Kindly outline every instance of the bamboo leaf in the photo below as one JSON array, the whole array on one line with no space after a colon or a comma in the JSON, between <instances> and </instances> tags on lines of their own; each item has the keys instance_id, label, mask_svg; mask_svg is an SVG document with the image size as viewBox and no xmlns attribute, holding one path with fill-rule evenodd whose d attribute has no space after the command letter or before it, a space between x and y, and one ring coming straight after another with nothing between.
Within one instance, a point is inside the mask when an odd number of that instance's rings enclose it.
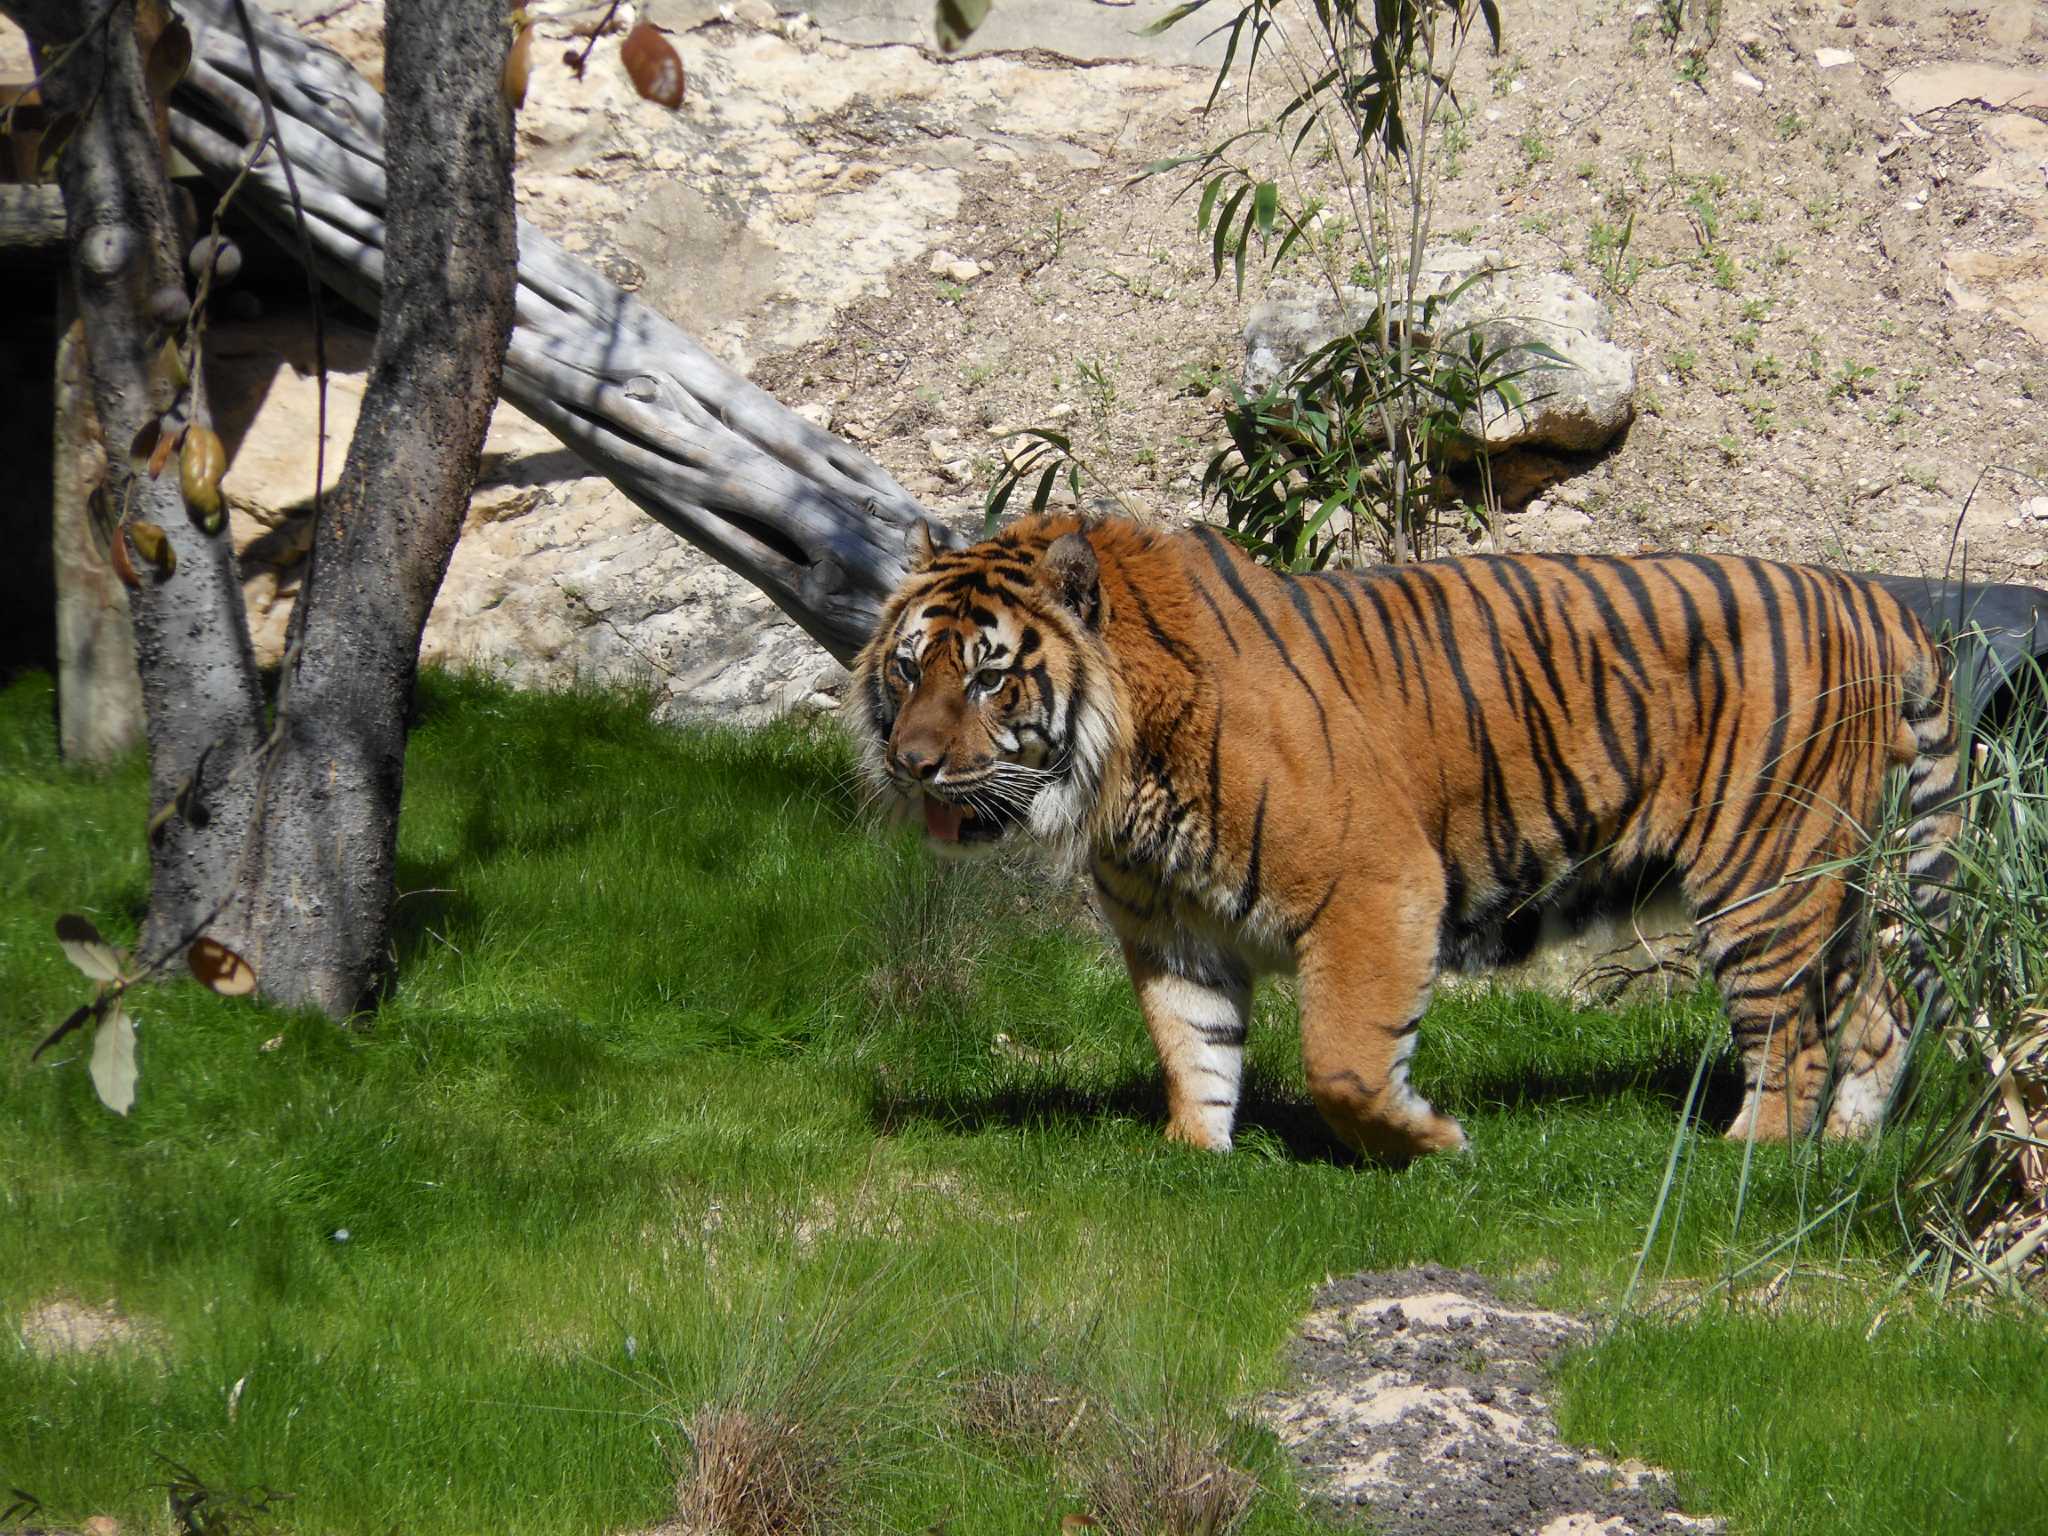
<instances>
[{"instance_id":1,"label":"bamboo leaf","mask_svg":"<svg viewBox=\"0 0 2048 1536\"><path fill-rule=\"evenodd\" d=\"M984 22L990 9L990 0L938 0L934 14L934 27L941 52L955 53Z\"/></svg>"},{"instance_id":2,"label":"bamboo leaf","mask_svg":"<svg viewBox=\"0 0 2048 1536\"><path fill-rule=\"evenodd\" d=\"M1043 513L1049 504L1051 494L1059 476L1060 468L1059 463L1054 463L1045 470L1034 495L1031 508L1034 513Z\"/></svg>"},{"instance_id":3,"label":"bamboo leaf","mask_svg":"<svg viewBox=\"0 0 2048 1536\"><path fill-rule=\"evenodd\" d=\"M1139 30L1137 36L1152 36L1161 34L1189 16L1204 8L1209 0L1186 0L1162 17Z\"/></svg>"}]
</instances>

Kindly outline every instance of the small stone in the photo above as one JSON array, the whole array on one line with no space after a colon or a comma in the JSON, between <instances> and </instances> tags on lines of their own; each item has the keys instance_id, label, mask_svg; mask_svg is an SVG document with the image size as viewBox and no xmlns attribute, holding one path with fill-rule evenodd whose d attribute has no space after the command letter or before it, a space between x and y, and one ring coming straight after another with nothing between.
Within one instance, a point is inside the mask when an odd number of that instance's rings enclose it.
<instances>
[{"instance_id":1,"label":"small stone","mask_svg":"<svg viewBox=\"0 0 2048 1536\"><path fill-rule=\"evenodd\" d=\"M2005 0L2005 3L1992 6L1985 16L1986 33L1989 40L2000 47L2017 48L2026 42L2033 28L2033 5L2027 0Z\"/></svg>"},{"instance_id":2,"label":"small stone","mask_svg":"<svg viewBox=\"0 0 2048 1536\"><path fill-rule=\"evenodd\" d=\"M121 1528L118 1521L113 1517L106 1515L96 1515L89 1518L83 1523L82 1530L85 1536L118 1536Z\"/></svg>"},{"instance_id":3,"label":"small stone","mask_svg":"<svg viewBox=\"0 0 2048 1536\"><path fill-rule=\"evenodd\" d=\"M950 281L963 286L973 283L983 274L979 264L971 260L959 259L949 263L944 274Z\"/></svg>"},{"instance_id":4,"label":"small stone","mask_svg":"<svg viewBox=\"0 0 2048 1536\"><path fill-rule=\"evenodd\" d=\"M769 0L735 0L732 9L734 19L744 25L763 30L773 27L777 19L775 7Z\"/></svg>"},{"instance_id":5,"label":"small stone","mask_svg":"<svg viewBox=\"0 0 2048 1536\"><path fill-rule=\"evenodd\" d=\"M1815 51L1814 60L1816 67L1822 71L1853 64L1855 59L1854 53L1846 49L1830 48L1820 48Z\"/></svg>"},{"instance_id":6,"label":"small stone","mask_svg":"<svg viewBox=\"0 0 2048 1536\"><path fill-rule=\"evenodd\" d=\"M946 277L951 268L959 258L952 252L943 248L933 250L928 260L927 272L934 277Z\"/></svg>"},{"instance_id":7,"label":"small stone","mask_svg":"<svg viewBox=\"0 0 2048 1536\"><path fill-rule=\"evenodd\" d=\"M795 406L795 413L803 419L822 430L830 430L833 416L833 408L830 403L823 401L810 401Z\"/></svg>"},{"instance_id":8,"label":"small stone","mask_svg":"<svg viewBox=\"0 0 2048 1536\"><path fill-rule=\"evenodd\" d=\"M1756 77L1744 71L1738 69L1733 72L1731 78L1736 85L1757 94L1763 93L1765 89L1764 83Z\"/></svg>"},{"instance_id":9,"label":"small stone","mask_svg":"<svg viewBox=\"0 0 2048 1536\"><path fill-rule=\"evenodd\" d=\"M1857 24L1857 17L1854 11L1845 10L1838 15L1835 25L1839 29L1854 28Z\"/></svg>"}]
</instances>

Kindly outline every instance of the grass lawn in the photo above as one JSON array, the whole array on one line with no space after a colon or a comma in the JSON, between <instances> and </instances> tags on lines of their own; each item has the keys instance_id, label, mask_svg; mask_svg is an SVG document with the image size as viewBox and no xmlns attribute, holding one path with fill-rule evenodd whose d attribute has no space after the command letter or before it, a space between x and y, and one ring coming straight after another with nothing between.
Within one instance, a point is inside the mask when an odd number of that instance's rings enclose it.
<instances>
[{"instance_id":1,"label":"grass lawn","mask_svg":"<svg viewBox=\"0 0 2048 1536\"><path fill-rule=\"evenodd\" d=\"M688 1436L747 1413L817 1450L830 1530L1054 1532L1118 1437L1172 1422L1217 1442L1265 1484L1246 1531L1313 1532L1278 1447L1248 1416L1313 1288L1329 1274L1427 1261L1475 1266L1543 1303L1610 1307L1629 1283L1697 1060L1723 1032L1710 1003L1585 1015L1532 995L1456 993L1425 1026L1415 1077L1466 1122L1476 1153L1393 1173L1340 1158L1305 1098L1285 990L1262 993L1241 1147L1224 1159L1165 1145L1155 1065L1119 964L1082 913L1027 872L932 864L914 843L865 824L843 741L825 727L675 734L646 725L630 699L517 696L475 680L425 681L402 834L402 982L380 1013L351 1030L174 985L136 995L143 1078L126 1120L96 1103L78 1035L31 1066L32 1044L89 994L50 936L67 909L131 937L146 891L143 767L87 777L56 763L49 683L30 678L0 695L0 1435L0 1485L34 1493L56 1524L99 1513L161 1531L173 1461L227 1496L268 1487L294 1496L237 1528L410 1533L632 1531L672 1518ZM1802 1249L1814 1272L1764 1306L1710 1302L1627 1322L1560 1373L1566 1433L1674 1467L1688 1502L1747 1532L2048 1532L2048 1336L2037 1317L1938 1313L1907 1289L1865 1342L1907 1248L1882 1213L1820 1227ZM1725 1276L1827 1203L1845 1175L1895 1152L1758 1150L1744 1190L1743 1148L1691 1138L1642 1294L1668 1297ZM117 1308L137 1330L125 1346L50 1355L15 1345L20 1320L55 1300ZM1050 1426L1009 1405L1037 1394L1078 1406Z\"/></svg>"}]
</instances>

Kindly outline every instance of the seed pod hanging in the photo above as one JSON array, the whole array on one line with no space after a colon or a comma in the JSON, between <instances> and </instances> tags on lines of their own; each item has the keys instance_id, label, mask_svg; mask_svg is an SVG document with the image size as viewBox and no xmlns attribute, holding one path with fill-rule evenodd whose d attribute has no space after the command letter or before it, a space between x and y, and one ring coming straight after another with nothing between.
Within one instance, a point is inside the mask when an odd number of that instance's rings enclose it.
<instances>
[{"instance_id":1,"label":"seed pod hanging","mask_svg":"<svg viewBox=\"0 0 2048 1536\"><path fill-rule=\"evenodd\" d=\"M180 455L180 487L190 518L206 535L218 534L224 525L224 499L219 485L226 470L225 450L219 436L208 427L194 424L186 432Z\"/></svg>"}]
</instances>

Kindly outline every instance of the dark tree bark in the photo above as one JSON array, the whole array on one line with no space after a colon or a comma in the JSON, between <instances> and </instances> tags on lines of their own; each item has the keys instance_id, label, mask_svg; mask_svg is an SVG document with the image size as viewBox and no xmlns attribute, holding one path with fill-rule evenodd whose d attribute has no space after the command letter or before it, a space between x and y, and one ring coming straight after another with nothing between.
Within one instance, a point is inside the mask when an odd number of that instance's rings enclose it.
<instances>
[{"instance_id":1,"label":"dark tree bark","mask_svg":"<svg viewBox=\"0 0 2048 1536\"><path fill-rule=\"evenodd\" d=\"M245 905L220 931L255 967L267 995L343 1015L363 1003L388 968L406 731L420 638L466 514L511 332L517 251L512 183L513 125L498 82L509 39L503 0L390 0L386 12L389 227L383 299L367 389L341 481L315 532L310 571L294 614L296 644L288 660Z\"/></svg>"},{"instance_id":2,"label":"dark tree bark","mask_svg":"<svg viewBox=\"0 0 2048 1536\"><path fill-rule=\"evenodd\" d=\"M374 992L387 969L406 726L421 632L462 526L512 327L517 258L512 123L499 81L510 37L502 0L390 0L386 12L389 162L384 292L371 376L342 480L318 521L311 567L299 601L273 726L269 730L225 521L210 535L185 510L175 458L158 478L136 468L129 451L150 426L204 422L198 381L167 383L162 349L187 315L182 231L165 173L160 104L149 99L144 51L167 15L153 0L117 0L85 17L63 0L0 0L50 62L44 85L54 108L80 118L60 170L95 405L108 451L107 495L118 513L165 529L177 559L170 575L145 572L131 596L151 755L153 804L176 809L158 822L143 953L155 958L206 931L252 963L265 996L345 1016Z\"/></svg>"},{"instance_id":3,"label":"dark tree bark","mask_svg":"<svg viewBox=\"0 0 2048 1536\"><path fill-rule=\"evenodd\" d=\"M205 423L199 376L181 391L165 381L163 354L185 300L183 249L153 103L146 92L143 48L163 19L152 6L143 19L149 33L139 38L136 0L84 7L58 0L10 0L0 7L30 35L45 66L44 97L57 114L76 114L79 124L58 162L78 305L84 325L92 399L108 450L105 495L116 515L163 528L176 559L175 574L163 579L146 571L130 598L151 755L151 804L164 807L185 791L192 814L169 819L158 831L144 953L173 945L202 926L231 882L254 806L252 777L231 770L249 759L262 735L262 702L230 538L224 530L208 535L185 512L176 464L154 479L131 464L130 447L147 426L161 421Z\"/></svg>"}]
</instances>

